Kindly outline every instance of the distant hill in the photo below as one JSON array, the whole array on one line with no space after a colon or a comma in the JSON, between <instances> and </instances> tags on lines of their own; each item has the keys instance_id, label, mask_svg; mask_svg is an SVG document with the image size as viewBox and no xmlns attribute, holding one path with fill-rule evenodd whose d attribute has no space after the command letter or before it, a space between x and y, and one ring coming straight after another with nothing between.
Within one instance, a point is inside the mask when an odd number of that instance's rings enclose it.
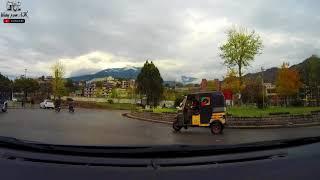
<instances>
[{"instance_id":1,"label":"distant hill","mask_svg":"<svg viewBox=\"0 0 320 180\"><path fill-rule=\"evenodd\" d=\"M197 80L197 78L184 76L181 76L181 80L183 84L193 83L193 82Z\"/></svg>"},{"instance_id":2,"label":"distant hill","mask_svg":"<svg viewBox=\"0 0 320 180\"><path fill-rule=\"evenodd\" d=\"M312 55L312 56L308 58L304 61L298 64L291 66L291 68L294 68L298 70L300 74L300 76L302 80L305 84L310 85L308 84L312 82L308 82L309 80L320 83L320 58L315 55ZM311 75L310 72L312 72L312 71L316 73Z\"/></svg>"},{"instance_id":3,"label":"distant hill","mask_svg":"<svg viewBox=\"0 0 320 180\"><path fill-rule=\"evenodd\" d=\"M317 64L320 69L320 58L314 55L312 55L312 56L306 59L302 62L298 64L292 65L290 68L298 70L301 78L304 83L306 79L306 77L308 74L308 64L312 62L314 62L314 64ZM277 73L279 69L278 67L271 67L273 68L266 69L263 73L264 82L266 82L275 83L276 79ZM245 79L254 79L261 75L261 72L256 72L258 73L249 73L245 75L244 76ZM320 74L319 77L317 78L320 78Z\"/></svg>"},{"instance_id":4,"label":"distant hill","mask_svg":"<svg viewBox=\"0 0 320 180\"><path fill-rule=\"evenodd\" d=\"M279 68L275 67L271 67L273 68L265 69L267 70L263 71L263 76L264 82L274 83L276 79L277 73L277 72ZM257 72L259 73L249 73L245 75L244 74L244 79L255 79L262 74L260 73L262 72Z\"/></svg>"},{"instance_id":5,"label":"distant hill","mask_svg":"<svg viewBox=\"0 0 320 180\"><path fill-rule=\"evenodd\" d=\"M95 78L101 78L109 76L111 76L115 78L134 79L137 77L140 72L141 68L139 67L133 67L129 66L131 67L117 68L112 68L103 70L98 72L94 74L84 75L80 76L70 77L73 81L87 81L91 80Z\"/></svg>"},{"instance_id":6,"label":"distant hill","mask_svg":"<svg viewBox=\"0 0 320 180\"><path fill-rule=\"evenodd\" d=\"M139 67L125 67L123 68L111 68L103 70L93 74L84 75L71 77L69 78L73 80L74 81L89 81L96 78L103 78L109 76L111 76L115 78L132 79L136 79L141 70L141 68ZM185 83L190 83L198 79L196 78L184 76L181 76L181 82L174 81L170 81L164 80L164 82L163 84L170 87L174 87L175 85L179 85L182 83L187 84Z\"/></svg>"}]
</instances>

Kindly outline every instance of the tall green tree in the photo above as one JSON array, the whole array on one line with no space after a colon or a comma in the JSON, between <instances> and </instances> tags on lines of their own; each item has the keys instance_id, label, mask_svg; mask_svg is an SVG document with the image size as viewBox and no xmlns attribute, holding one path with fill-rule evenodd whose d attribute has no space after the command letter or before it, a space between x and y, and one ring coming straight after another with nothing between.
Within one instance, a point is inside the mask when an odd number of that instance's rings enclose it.
<instances>
[{"instance_id":1,"label":"tall green tree","mask_svg":"<svg viewBox=\"0 0 320 180\"><path fill-rule=\"evenodd\" d=\"M237 67L238 71L238 74L240 82L240 86L244 85L243 84L242 75L243 77L243 69L248 66L249 66L252 61L253 61L255 56L262 53L262 47L263 49L262 41L259 35L254 31L249 32L246 28L239 28L233 27L227 31L227 42L220 47L220 52L221 50L220 57L224 60L224 64L228 66L229 68L236 67Z\"/></svg>"},{"instance_id":2,"label":"tall green tree","mask_svg":"<svg viewBox=\"0 0 320 180\"><path fill-rule=\"evenodd\" d=\"M23 91L24 93L24 97L27 98L29 93L33 93L39 90L40 87L37 81L31 78L28 78L22 77L15 80L13 84L14 89L16 92L20 92Z\"/></svg>"},{"instance_id":3,"label":"tall green tree","mask_svg":"<svg viewBox=\"0 0 320 180\"><path fill-rule=\"evenodd\" d=\"M137 92L141 94L146 96L146 101L147 105L151 105L155 106L158 105L160 100L161 100L163 93L163 80L160 73L158 69L153 63L152 60L150 63L146 61L137 78Z\"/></svg>"},{"instance_id":4,"label":"tall green tree","mask_svg":"<svg viewBox=\"0 0 320 180\"><path fill-rule=\"evenodd\" d=\"M64 95L66 91L65 87L64 80L65 69L62 63L58 61L52 67L52 74L53 76L52 87L54 98L60 97Z\"/></svg>"},{"instance_id":5,"label":"tall green tree","mask_svg":"<svg viewBox=\"0 0 320 180\"><path fill-rule=\"evenodd\" d=\"M10 81L7 77L3 76L0 72L0 92L3 91L10 91L11 89L12 84L11 79Z\"/></svg>"}]
</instances>

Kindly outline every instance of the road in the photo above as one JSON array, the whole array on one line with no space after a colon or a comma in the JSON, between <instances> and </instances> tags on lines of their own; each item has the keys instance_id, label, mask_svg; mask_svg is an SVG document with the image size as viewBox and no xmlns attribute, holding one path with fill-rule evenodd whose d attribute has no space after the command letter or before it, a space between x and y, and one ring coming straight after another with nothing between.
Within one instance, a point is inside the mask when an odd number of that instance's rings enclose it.
<instances>
[{"instance_id":1,"label":"road","mask_svg":"<svg viewBox=\"0 0 320 180\"><path fill-rule=\"evenodd\" d=\"M26 140L57 144L90 145L155 145L178 144L235 144L269 140L290 138L312 136L320 135L320 127L283 128L279 129L226 129L222 135L212 135L208 128L190 128L177 133L173 131L170 125L149 122L125 118L120 115L126 111L115 111L99 110L79 109L73 114L63 110L58 114L52 110L36 109L9 109L8 113L0 113L0 136L8 136Z\"/></svg>"}]
</instances>

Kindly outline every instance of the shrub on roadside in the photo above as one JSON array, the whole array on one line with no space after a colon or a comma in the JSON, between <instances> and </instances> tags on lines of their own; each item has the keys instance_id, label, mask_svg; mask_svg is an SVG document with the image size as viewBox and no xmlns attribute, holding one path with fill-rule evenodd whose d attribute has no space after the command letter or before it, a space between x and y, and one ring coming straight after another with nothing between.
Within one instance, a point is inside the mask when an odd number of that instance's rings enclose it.
<instances>
[{"instance_id":1,"label":"shrub on roadside","mask_svg":"<svg viewBox=\"0 0 320 180\"><path fill-rule=\"evenodd\" d=\"M108 102L109 104L113 104L115 102L111 99L109 99Z\"/></svg>"}]
</instances>

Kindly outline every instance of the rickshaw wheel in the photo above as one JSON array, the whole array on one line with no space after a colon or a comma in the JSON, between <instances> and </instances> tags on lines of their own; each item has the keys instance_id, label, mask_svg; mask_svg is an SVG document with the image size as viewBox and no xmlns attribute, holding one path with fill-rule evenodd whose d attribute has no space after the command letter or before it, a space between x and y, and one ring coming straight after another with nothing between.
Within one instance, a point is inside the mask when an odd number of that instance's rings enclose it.
<instances>
[{"instance_id":1,"label":"rickshaw wheel","mask_svg":"<svg viewBox=\"0 0 320 180\"><path fill-rule=\"evenodd\" d=\"M182 126L180 126L178 125L178 121L177 120L173 122L173 129L177 132L181 130Z\"/></svg>"},{"instance_id":2,"label":"rickshaw wheel","mask_svg":"<svg viewBox=\"0 0 320 180\"><path fill-rule=\"evenodd\" d=\"M211 123L210 127L211 133L216 135L217 134L221 134L223 130L223 126L219 121L215 121Z\"/></svg>"}]
</instances>

